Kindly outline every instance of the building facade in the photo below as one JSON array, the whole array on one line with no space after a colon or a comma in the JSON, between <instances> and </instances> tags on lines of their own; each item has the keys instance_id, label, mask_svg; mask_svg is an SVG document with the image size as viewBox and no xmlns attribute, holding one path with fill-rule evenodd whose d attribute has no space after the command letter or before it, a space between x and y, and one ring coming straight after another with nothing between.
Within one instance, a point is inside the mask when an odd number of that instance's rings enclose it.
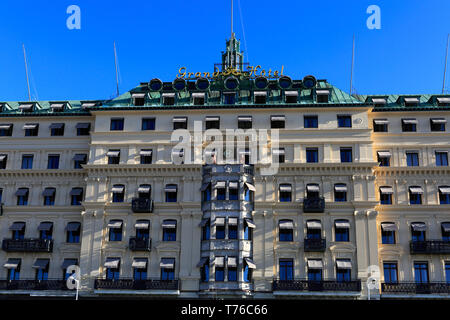
<instances>
[{"instance_id":1,"label":"building facade","mask_svg":"<svg viewBox=\"0 0 450 320\"><path fill-rule=\"evenodd\" d=\"M0 230L2 245L0 253L0 296L32 295L71 296L67 279L74 271L79 280L79 294L86 297L249 298L346 298L351 299L382 298L450 298L450 170L448 166L450 95L420 95L352 96L323 80L308 76L300 80L293 80L281 71L266 71L243 64L238 41L233 36L213 73L188 73L184 67L173 83L152 79L112 100L9 102L0 103ZM175 131L193 138L182 148L173 136ZM243 134L243 140L236 145L236 137L225 135L229 129ZM264 148L268 149L269 163L262 162ZM269 175L266 169L275 162L276 170ZM268 138L263 148L259 139L266 133ZM225 148L208 148L209 143L218 143Z\"/></svg>"}]
</instances>

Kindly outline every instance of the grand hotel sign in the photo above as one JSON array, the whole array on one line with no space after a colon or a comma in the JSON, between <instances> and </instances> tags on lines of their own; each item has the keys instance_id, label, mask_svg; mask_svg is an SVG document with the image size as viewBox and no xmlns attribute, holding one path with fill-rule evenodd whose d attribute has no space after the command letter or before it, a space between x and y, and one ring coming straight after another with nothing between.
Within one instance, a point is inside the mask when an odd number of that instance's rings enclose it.
<instances>
[{"instance_id":1,"label":"grand hotel sign","mask_svg":"<svg viewBox=\"0 0 450 320\"><path fill-rule=\"evenodd\" d=\"M264 77L268 78L275 79L282 77L284 70L284 66L282 66L280 71L276 70L272 71L271 69L267 70L264 69L259 65L255 66L248 66L247 71L243 71L233 68L229 68L221 72L216 66L214 73L206 72L188 72L187 67L180 67L177 76L178 79L182 79L191 80L201 78L213 79L221 77L225 77L231 75L238 77L242 76L243 77L253 78L256 77Z\"/></svg>"}]
</instances>

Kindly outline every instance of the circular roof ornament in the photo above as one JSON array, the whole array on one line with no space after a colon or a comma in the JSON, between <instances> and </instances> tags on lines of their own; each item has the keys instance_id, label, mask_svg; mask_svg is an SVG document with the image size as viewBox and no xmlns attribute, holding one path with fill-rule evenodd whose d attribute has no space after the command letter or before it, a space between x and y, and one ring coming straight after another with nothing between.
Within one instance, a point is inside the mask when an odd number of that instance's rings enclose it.
<instances>
[{"instance_id":1,"label":"circular roof ornament","mask_svg":"<svg viewBox=\"0 0 450 320\"><path fill-rule=\"evenodd\" d=\"M175 90L180 91L185 89L186 87L186 82L185 80L181 78L178 78L173 81L172 85L174 89Z\"/></svg>"},{"instance_id":2,"label":"circular roof ornament","mask_svg":"<svg viewBox=\"0 0 450 320\"><path fill-rule=\"evenodd\" d=\"M292 83L292 81L290 77L286 76L283 76L278 79L278 84L281 89L289 89L291 87Z\"/></svg>"},{"instance_id":3,"label":"circular roof ornament","mask_svg":"<svg viewBox=\"0 0 450 320\"><path fill-rule=\"evenodd\" d=\"M206 78L198 78L196 81L196 88L199 90L207 90L209 88L210 84L209 80Z\"/></svg>"},{"instance_id":4,"label":"circular roof ornament","mask_svg":"<svg viewBox=\"0 0 450 320\"><path fill-rule=\"evenodd\" d=\"M152 91L160 91L162 89L163 85L162 81L156 77L149 82L149 89Z\"/></svg>"},{"instance_id":5,"label":"circular roof ornament","mask_svg":"<svg viewBox=\"0 0 450 320\"><path fill-rule=\"evenodd\" d=\"M302 84L304 88L309 89L314 88L316 86L317 82L316 78L314 76L310 75L303 77L303 79Z\"/></svg>"},{"instance_id":6,"label":"circular roof ornament","mask_svg":"<svg viewBox=\"0 0 450 320\"><path fill-rule=\"evenodd\" d=\"M266 89L268 86L269 82L267 78L265 77L256 77L254 81L255 87L259 89Z\"/></svg>"},{"instance_id":7,"label":"circular roof ornament","mask_svg":"<svg viewBox=\"0 0 450 320\"><path fill-rule=\"evenodd\" d=\"M239 81L236 77L232 76L229 77L224 80L224 85L226 89L230 90L234 90L238 89L239 85Z\"/></svg>"}]
</instances>

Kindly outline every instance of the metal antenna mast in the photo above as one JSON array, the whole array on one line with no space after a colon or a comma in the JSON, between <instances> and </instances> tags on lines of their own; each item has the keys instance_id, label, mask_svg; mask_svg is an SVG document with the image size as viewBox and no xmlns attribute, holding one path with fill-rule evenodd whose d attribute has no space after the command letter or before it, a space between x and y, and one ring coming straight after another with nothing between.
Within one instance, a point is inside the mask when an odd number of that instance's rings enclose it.
<instances>
[{"instance_id":1,"label":"metal antenna mast","mask_svg":"<svg viewBox=\"0 0 450 320\"><path fill-rule=\"evenodd\" d=\"M231 38L233 38L233 0L231 0Z\"/></svg>"},{"instance_id":2,"label":"metal antenna mast","mask_svg":"<svg viewBox=\"0 0 450 320\"><path fill-rule=\"evenodd\" d=\"M448 34L447 42L446 53L445 61L444 72L443 82L442 93L443 95L445 92L446 75L447 66L448 52L448 50L449 44L450 34Z\"/></svg>"},{"instance_id":3,"label":"metal antenna mast","mask_svg":"<svg viewBox=\"0 0 450 320\"><path fill-rule=\"evenodd\" d=\"M118 75L117 60L116 45L114 40L114 48L115 64L116 79L117 95L117 96L121 95L119 93L119 84Z\"/></svg>"},{"instance_id":4,"label":"metal antenna mast","mask_svg":"<svg viewBox=\"0 0 450 320\"><path fill-rule=\"evenodd\" d=\"M28 71L26 55L24 43L23 45L24 61L25 63L26 75L28 91L29 101L31 101L31 97L29 81Z\"/></svg>"},{"instance_id":5,"label":"metal antenna mast","mask_svg":"<svg viewBox=\"0 0 450 320\"><path fill-rule=\"evenodd\" d=\"M355 46L355 35L353 35L353 40L352 57L351 70L350 87L350 96L352 93L352 86L353 76L354 62Z\"/></svg>"}]
</instances>

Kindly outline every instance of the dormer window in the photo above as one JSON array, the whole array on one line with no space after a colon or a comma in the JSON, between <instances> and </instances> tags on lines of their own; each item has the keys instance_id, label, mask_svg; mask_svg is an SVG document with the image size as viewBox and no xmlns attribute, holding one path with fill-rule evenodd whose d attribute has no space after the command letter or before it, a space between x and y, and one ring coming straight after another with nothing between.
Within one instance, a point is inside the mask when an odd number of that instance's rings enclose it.
<instances>
[{"instance_id":1,"label":"dormer window","mask_svg":"<svg viewBox=\"0 0 450 320\"><path fill-rule=\"evenodd\" d=\"M436 98L438 106L450 106L450 97L439 97L437 98Z\"/></svg>"},{"instance_id":2,"label":"dormer window","mask_svg":"<svg viewBox=\"0 0 450 320\"><path fill-rule=\"evenodd\" d=\"M328 103L329 99L330 90L316 90L316 102L319 103Z\"/></svg>"},{"instance_id":3,"label":"dormer window","mask_svg":"<svg viewBox=\"0 0 450 320\"><path fill-rule=\"evenodd\" d=\"M51 103L50 106L52 110L52 112L60 112L64 111L64 103Z\"/></svg>"},{"instance_id":4,"label":"dormer window","mask_svg":"<svg viewBox=\"0 0 450 320\"><path fill-rule=\"evenodd\" d=\"M196 105L204 105L205 103L205 93L203 92L195 92L197 93L192 93L193 104Z\"/></svg>"},{"instance_id":5,"label":"dormer window","mask_svg":"<svg viewBox=\"0 0 450 320\"><path fill-rule=\"evenodd\" d=\"M163 105L174 105L175 103L175 93L163 93L162 96L163 101Z\"/></svg>"},{"instance_id":6,"label":"dormer window","mask_svg":"<svg viewBox=\"0 0 450 320\"><path fill-rule=\"evenodd\" d=\"M372 98L372 103L373 103L375 107L381 107L385 105L386 105L387 101L386 98Z\"/></svg>"},{"instance_id":7,"label":"dormer window","mask_svg":"<svg viewBox=\"0 0 450 320\"><path fill-rule=\"evenodd\" d=\"M234 92L224 92L223 95L224 100L224 104L235 104L236 102L236 93Z\"/></svg>"},{"instance_id":8,"label":"dormer window","mask_svg":"<svg viewBox=\"0 0 450 320\"><path fill-rule=\"evenodd\" d=\"M417 97L406 97L404 98L403 99L404 104L406 107L410 107L417 106L419 103L419 98Z\"/></svg>"},{"instance_id":9,"label":"dormer window","mask_svg":"<svg viewBox=\"0 0 450 320\"><path fill-rule=\"evenodd\" d=\"M145 93L132 93L132 101L134 106L144 106L145 102Z\"/></svg>"},{"instance_id":10,"label":"dormer window","mask_svg":"<svg viewBox=\"0 0 450 320\"><path fill-rule=\"evenodd\" d=\"M267 92L265 91L255 91L254 94L254 103L257 104L266 104L267 98Z\"/></svg>"},{"instance_id":11,"label":"dormer window","mask_svg":"<svg viewBox=\"0 0 450 320\"><path fill-rule=\"evenodd\" d=\"M81 106L83 109L91 107L94 107L98 104L94 102L90 102L86 101L87 102L81 102Z\"/></svg>"},{"instance_id":12,"label":"dormer window","mask_svg":"<svg viewBox=\"0 0 450 320\"><path fill-rule=\"evenodd\" d=\"M298 93L298 91L286 91L285 94L285 102L288 103L297 103Z\"/></svg>"},{"instance_id":13,"label":"dormer window","mask_svg":"<svg viewBox=\"0 0 450 320\"><path fill-rule=\"evenodd\" d=\"M33 104L31 103L25 103L27 104L23 104L19 105L19 109L22 110L23 113L28 112L32 112L33 110Z\"/></svg>"}]
</instances>

